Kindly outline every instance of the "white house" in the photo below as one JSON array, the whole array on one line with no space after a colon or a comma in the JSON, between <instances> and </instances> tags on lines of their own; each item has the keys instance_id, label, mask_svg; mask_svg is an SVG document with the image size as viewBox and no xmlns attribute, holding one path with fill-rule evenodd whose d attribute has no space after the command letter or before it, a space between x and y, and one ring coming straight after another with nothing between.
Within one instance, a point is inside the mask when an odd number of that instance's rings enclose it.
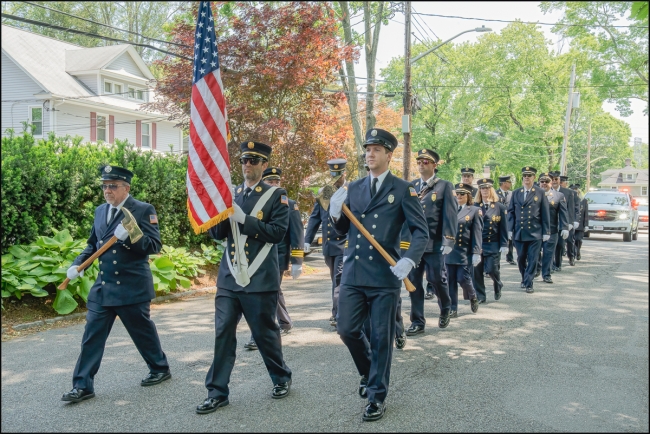
<instances>
[{"instance_id":1,"label":"white house","mask_svg":"<svg viewBox=\"0 0 650 434\"><path fill-rule=\"evenodd\" d=\"M640 169L632 167L630 158L625 160L625 167L618 169L609 169L601 173L601 182L597 185L601 188L609 188L614 190L625 191L629 192L634 197L648 197L649 173L649 169Z\"/></svg>"},{"instance_id":2,"label":"white house","mask_svg":"<svg viewBox=\"0 0 650 434\"><path fill-rule=\"evenodd\" d=\"M182 130L174 127L175 123L166 120L166 115L139 110L140 106L153 98L153 91L147 84L154 77L132 45L120 45L92 48L85 48L2 24L2 47L1 74L2 113L1 128L3 137L7 135L6 129L12 128L17 133L23 132L23 122L27 121L36 137L46 137L52 131L58 136L82 136L84 141L114 143L115 139L126 140L139 147L164 152L178 152L182 150L183 137Z\"/></svg>"}]
</instances>

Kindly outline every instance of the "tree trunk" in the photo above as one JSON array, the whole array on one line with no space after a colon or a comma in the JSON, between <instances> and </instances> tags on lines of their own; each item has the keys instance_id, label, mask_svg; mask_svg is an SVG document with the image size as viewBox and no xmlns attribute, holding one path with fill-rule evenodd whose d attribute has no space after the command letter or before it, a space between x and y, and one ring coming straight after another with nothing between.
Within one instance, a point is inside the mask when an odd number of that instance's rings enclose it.
<instances>
[{"instance_id":1,"label":"tree trunk","mask_svg":"<svg viewBox=\"0 0 650 434\"><path fill-rule=\"evenodd\" d=\"M384 8L384 2L380 2L376 13L373 20L371 13L369 2L364 2L363 6L365 27L365 44L366 66L367 87L366 106L366 131L375 127L376 119L374 114L376 85L375 72L377 49ZM374 23L374 29L371 28Z\"/></svg>"}]
</instances>

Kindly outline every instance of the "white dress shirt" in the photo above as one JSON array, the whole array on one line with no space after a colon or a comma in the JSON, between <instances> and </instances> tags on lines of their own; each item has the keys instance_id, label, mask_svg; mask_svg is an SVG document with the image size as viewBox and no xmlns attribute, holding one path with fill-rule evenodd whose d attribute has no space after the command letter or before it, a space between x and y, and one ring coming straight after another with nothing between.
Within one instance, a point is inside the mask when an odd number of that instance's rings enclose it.
<instances>
[{"instance_id":1,"label":"white dress shirt","mask_svg":"<svg viewBox=\"0 0 650 434\"><path fill-rule=\"evenodd\" d=\"M115 207L111 205L107 214L107 224L110 222L112 213L112 209L116 207L117 211L115 214L117 215L130 195L127 192L127 197L119 204L116 206Z\"/></svg>"},{"instance_id":2,"label":"white dress shirt","mask_svg":"<svg viewBox=\"0 0 650 434\"><path fill-rule=\"evenodd\" d=\"M389 170L386 170L385 172L377 177L376 191L378 192L379 191L382 184L386 177L389 172ZM372 184L373 180L375 177L374 178L371 172L370 177L370 185L372 188Z\"/></svg>"}]
</instances>

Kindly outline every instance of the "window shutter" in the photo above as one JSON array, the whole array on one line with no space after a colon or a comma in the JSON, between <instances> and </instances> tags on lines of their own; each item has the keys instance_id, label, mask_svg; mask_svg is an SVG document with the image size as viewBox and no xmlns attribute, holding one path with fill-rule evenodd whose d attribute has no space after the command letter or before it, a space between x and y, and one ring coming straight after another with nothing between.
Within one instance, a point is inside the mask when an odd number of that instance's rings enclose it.
<instances>
[{"instance_id":1,"label":"window shutter","mask_svg":"<svg viewBox=\"0 0 650 434\"><path fill-rule=\"evenodd\" d=\"M97 117L96 112L91 112L90 115L90 141L92 142L96 142L97 140Z\"/></svg>"},{"instance_id":2,"label":"window shutter","mask_svg":"<svg viewBox=\"0 0 650 434\"><path fill-rule=\"evenodd\" d=\"M142 145L142 137L141 120L137 120L136 123L136 145L139 149Z\"/></svg>"},{"instance_id":3,"label":"window shutter","mask_svg":"<svg viewBox=\"0 0 650 434\"><path fill-rule=\"evenodd\" d=\"M157 125L154 121L151 125L151 130L152 128L151 135L151 144L152 150L155 150L157 146L157 141L156 143L157 137Z\"/></svg>"},{"instance_id":4,"label":"window shutter","mask_svg":"<svg viewBox=\"0 0 650 434\"><path fill-rule=\"evenodd\" d=\"M113 144L114 142L114 117L113 115L109 115L109 133L108 131L109 139L109 143Z\"/></svg>"}]
</instances>

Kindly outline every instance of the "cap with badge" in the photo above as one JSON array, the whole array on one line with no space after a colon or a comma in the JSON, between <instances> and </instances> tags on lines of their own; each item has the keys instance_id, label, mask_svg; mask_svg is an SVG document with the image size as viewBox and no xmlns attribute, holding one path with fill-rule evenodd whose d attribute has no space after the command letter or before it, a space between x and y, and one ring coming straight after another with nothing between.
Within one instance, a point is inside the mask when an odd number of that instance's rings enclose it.
<instances>
[{"instance_id":1,"label":"cap with badge","mask_svg":"<svg viewBox=\"0 0 650 434\"><path fill-rule=\"evenodd\" d=\"M559 177L561 182L565 182L568 181L568 176L564 175L560 175Z\"/></svg>"},{"instance_id":2,"label":"cap with badge","mask_svg":"<svg viewBox=\"0 0 650 434\"><path fill-rule=\"evenodd\" d=\"M389 150L389 152L393 152L398 146L398 142L395 136L389 132L382 129L376 128L367 131L366 135L366 139L364 144L364 148L368 145L374 144L378 144L383 146Z\"/></svg>"},{"instance_id":3,"label":"cap with badge","mask_svg":"<svg viewBox=\"0 0 650 434\"><path fill-rule=\"evenodd\" d=\"M336 159L332 159L327 161L327 165L329 166L331 176L334 177L340 176L344 171L347 163L347 160L340 158Z\"/></svg>"},{"instance_id":4,"label":"cap with badge","mask_svg":"<svg viewBox=\"0 0 650 434\"><path fill-rule=\"evenodd\" d=\"M553 172L544 172L539 175L539 180L545 179L549 179L550 180L553 176Z\"/></svg>"},{"instance_id":5,"label":"cap with badge","mask_svg":"<svg viewBox=\"0 0 650 434\"><path fill-rule=\"evenodd\" d=\"M256 157L262 158L268 161L272 151L272 149L269 145L259 142L254 142L250 141L248 142L242 142L240 145L240 149L242 153L240 157L249 157L247 158Z\"/></svg>"},{"instance_id":6,"label":"cap with badge","mask_svg":"<svg viewBox=\"0 0 650 434\"><path fill-rule=\"evenodd\" d=\"M577 183L570 185L570 188L574 190L578 190L581 186L581 184Z\"/></svg>"},{"instance_id":7,"label":"cap with badge","mask_svg":"<svg viewBox=\"0 0 650 434\"><path fill-rule=\"evenodd\" d=\"M560 172L558 171L550 171L549 174L551 177L556 178L556 177L560 177Z\"/></svg>"},{"instance_id":8,"label":"cap with badge","mask_svg":"<svg viewBox=\"0 0 650 434\"><path fill-rule=\"evenodd\" d=\"M466 183L459 183L455 185L455 188L456 192L466 193L471 195L472 193L472 184Z\"/></svg>"},{"instance_id":9,"label":"cap with badge","mask_svg":"<svg viewBox=\"0 0 650 434\"><path fill-rule=\"evenodd\" d=\"M468 174L466 175L471 175L473 176L475 172L475 169L467 167L463 168L461 168L461 174L463 175Z\"/></svg>"},{"instance_id":10,"label":"cap with badge","mask_svg":"<svg viewBox=\"0 0 650 434\"><path fill-rule=\"evenodd\" d=\"M124 168L116 166L105 165L99 168L101 180L120 180L130 184L133 177L134 173Z\"/></svg>"},{"instance_id":11,"label":"cap with badge","mask_svg":"<svg viewBox=\"0 0 650 434\"><path fill-rule=\"evenodd\" d=\"M479 179L477 182L479 188L486 187L492 187L494 183L494 182L492 179L488 178L481 178L483 179Z\"/></svg>"},{"instance_id":12,"label":"cap with badge","mask_svg":"<svg viewBox=\"0 0 650 434\"><path fill-rule=\"evenodd\" d=\"M534 175L537 173L537 169L536 168L529 166L527 166L522 168L522 174L530 174Z\"/></svg>"},{"instance_id":13,"label":"cap with badge","mask_svg":"<svg viewBox=\"0 0 650 434\"><path fill-rule=\"evenodd\" d=\"M440 158L439 156L435 151L427 149L423 149L417 152L416 160L421 159L427 159L437 163L439 162Z\"/></svg>"},{"instance_id":14,"label":"cap with badge","mask_svg":"<svg viewBox=\"0 0 650 434\"><path fill-rule=\"evenodd\" d=\"M511 176L499 176L499 181L500 183L507 182L512 182L511 180Z\"/></svg>"},{"instance_id":15,"label":"cap with badge","mask_svg":"<svg viewBox=\"0 0 650 434\"><path fill-rule=\"evenodd\" d=\"M280 177L282 173L281 169L276 167L269 167L264 171L262 176L262 180L280 180Z\"/></svg>"}]
</instances>

